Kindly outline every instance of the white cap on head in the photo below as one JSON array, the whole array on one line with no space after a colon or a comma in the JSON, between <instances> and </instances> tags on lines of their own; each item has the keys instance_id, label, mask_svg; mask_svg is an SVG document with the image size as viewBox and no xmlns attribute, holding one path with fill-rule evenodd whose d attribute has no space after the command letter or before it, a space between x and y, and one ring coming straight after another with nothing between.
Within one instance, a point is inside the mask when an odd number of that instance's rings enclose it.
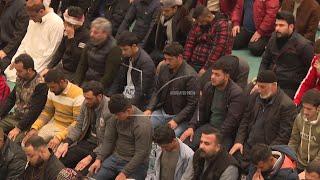
<instances>
[{"instance_id":1,"label":"white cap on head","mask_svg":"<svg viewBox=\"0 0 320 180\"><path fill-rule=\"evenodd\" d=\"M182 1L183 0L160 0L161 6L162 7L166 8L176 6L181 6L183 4Z\"/></svg>"}]
</instances>

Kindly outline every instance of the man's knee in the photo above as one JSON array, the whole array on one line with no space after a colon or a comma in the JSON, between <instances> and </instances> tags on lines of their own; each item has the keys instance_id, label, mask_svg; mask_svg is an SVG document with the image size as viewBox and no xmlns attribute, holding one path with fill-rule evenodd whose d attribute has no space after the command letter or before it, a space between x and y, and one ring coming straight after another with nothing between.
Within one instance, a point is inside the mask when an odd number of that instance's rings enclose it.
<instances>
[{"instance_id":1,"label":"man's knee","mask_svg":"<svg viewBox=\"0 0 320 180\"><path fill-rule=\"evenodd\" d=\"M240 40L242 39L236 37L233 43L233 50L237 50L245 48L247 45L247 44L242 41L244 40Z\"/></svg>"},{"instance_id":2,"label":"man's knee","mask_svg":"<svg viewBox=\"0 0 320 180\"><path fill-rule=\"evenodd\" d=\"M9 133L9 131L10 131L14 128L17 123L16 122L12 117L8 116L0 120L0 128L2 128L5 133Z\"/></svg>"},{"instance_id":3,"label":"man's knee","mask_svg":"<svg viewBox=\"0 0 320 180\"><path fill-rule=\"evenodd\" d=\"M261 56L263 53L265 49L266 43L262 40L260 40L256 42L251 42L248 44L248 48L250 51L252 55L257 56Z\"/></svg>"}]
</instances>

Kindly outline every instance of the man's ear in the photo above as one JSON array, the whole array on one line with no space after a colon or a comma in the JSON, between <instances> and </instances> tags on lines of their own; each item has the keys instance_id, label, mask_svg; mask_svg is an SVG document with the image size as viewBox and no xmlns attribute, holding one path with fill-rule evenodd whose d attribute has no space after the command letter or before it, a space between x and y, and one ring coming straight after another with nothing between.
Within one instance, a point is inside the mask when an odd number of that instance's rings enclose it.
<instances>
[{"instance_id":1,"label":"man's ear","mask_svg":"<svg viewBox=\"0 0 320 180\"><path fill-rule=\"evenodd\" d=\"M290 29L294 30L294 24L290 24L289 27Z\"/></svg>"},{"instance_id":2,"label":"man's ear","mask_svg":"<svg viewBox=\"0 0 320 180\"><path fill-rule=\"evenodd\" d=\"M40 152L40 156L43 157L46 151L46 146L41 146L43 147L39 147L38 151Z\"/></svg>"}]
</instances>

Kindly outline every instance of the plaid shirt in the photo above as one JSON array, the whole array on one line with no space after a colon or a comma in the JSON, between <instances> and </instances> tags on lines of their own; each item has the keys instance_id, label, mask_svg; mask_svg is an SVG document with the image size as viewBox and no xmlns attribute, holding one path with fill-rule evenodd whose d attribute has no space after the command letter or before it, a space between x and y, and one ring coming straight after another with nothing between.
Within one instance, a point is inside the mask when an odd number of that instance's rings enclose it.
<instances>
[{"instance_id":1,"label":"plaid shirt","mask_svg":"<svg viewBox=\"0 0 320 180\"><path fill-rule=\"evenodd\" d=\"M211 24L211 28L206 32L202 32L202 31L199 25L195 25L193 29L189 33L185 46L184 54L184 58L189 64L194 65L200 65L202 68L207 69L218 59L222 56L231 54L232 50L233 42L233 38L231 33L232 31L232 26L231 22L229 22L227 18L223 17L218 17L219 15L214 18Z\"/></svg>"}]
</instances>

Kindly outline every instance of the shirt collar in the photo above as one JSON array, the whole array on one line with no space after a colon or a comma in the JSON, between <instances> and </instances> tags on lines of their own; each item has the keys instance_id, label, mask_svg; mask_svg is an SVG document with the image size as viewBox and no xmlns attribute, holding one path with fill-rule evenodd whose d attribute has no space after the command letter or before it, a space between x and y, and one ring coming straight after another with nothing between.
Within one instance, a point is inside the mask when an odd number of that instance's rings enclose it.
<instances>
[{"instance_id":1,"label":"shirt collar","mask_svg":"<svg viewBox=\"0 0 320 180\"><path fill-rule=\"evenodd\" d=\"M67 94L69 91L71 87L71 84L68 80L68 84L67 87L63 90L62 94L67 95Z\"/></svg>"},{"instance_id":2,"label":"shirt collar","mask_svg":"<svg viewBox=\"0 0 320 180\"><path fill-rule=\"evenodd\" d=\"M49 8L48 13L42 17L42 21L41 24L45 23L49 18L51 13L54 13L52 8Z\"/></svg>"}]
</instances>

